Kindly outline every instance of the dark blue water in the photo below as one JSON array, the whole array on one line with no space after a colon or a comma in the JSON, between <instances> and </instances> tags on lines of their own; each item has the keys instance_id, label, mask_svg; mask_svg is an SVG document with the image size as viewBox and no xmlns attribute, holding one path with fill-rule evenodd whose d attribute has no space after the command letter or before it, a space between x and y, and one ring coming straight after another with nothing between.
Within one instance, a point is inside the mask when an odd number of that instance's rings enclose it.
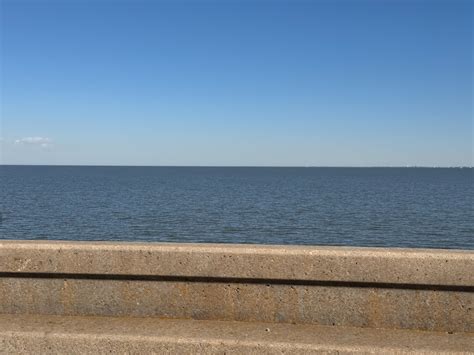
<instances>
[{"instance_id":1,"label":"dark blue water","mask_svg":"<svg viewBox=\"0 0 474 355\"><path fill-rule=\"evenodd\" d=\"M331 245L448 248L474 249L474 169L384 168L215 168L141 167L66 167L0 166L0 206L1 210L0 239L44 239L247 243Z\"/></svg>"}]
</instances>

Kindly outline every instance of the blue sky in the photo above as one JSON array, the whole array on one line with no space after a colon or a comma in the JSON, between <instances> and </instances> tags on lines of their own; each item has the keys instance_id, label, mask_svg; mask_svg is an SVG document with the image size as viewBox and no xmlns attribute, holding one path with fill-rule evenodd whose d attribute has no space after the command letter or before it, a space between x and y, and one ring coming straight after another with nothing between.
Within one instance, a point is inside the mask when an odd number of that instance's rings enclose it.
<instances>
[{"instance_id":1,"label":"blue sky","mask_svg":"<svg viewBox=\"0 0 474 355\"><path fill-rule=\"evenodd\" d=\"M91 0L49 1L1 0L2 99L0 129L0 162L6 164L193 165L299 166L453 166L473 164L472 84L473 80L473 6L471 1L178 1L133 1Z\"/></svg>"}]
</instances>

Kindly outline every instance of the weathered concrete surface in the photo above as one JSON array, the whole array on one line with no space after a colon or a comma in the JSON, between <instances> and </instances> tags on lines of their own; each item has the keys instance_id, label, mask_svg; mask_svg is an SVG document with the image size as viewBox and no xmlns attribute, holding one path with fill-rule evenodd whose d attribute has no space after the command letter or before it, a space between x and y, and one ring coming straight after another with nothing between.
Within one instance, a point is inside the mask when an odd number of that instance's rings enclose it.
<instances>
[{"instance_id":1,"label":"weathered concrete surface","mask_svg":"<svg viewBox=\"0 0 474 355\"><path fill-rule=\"evenodd\" d=\"M236 321L289 323L462 332L474 332L474 252L468 251L320 247L136 243L38 242L0 241L0 313L11 314L73 315L84 316L134 316Z\"/></svg>"},{"instance_id":2,"label":"weathered concrete surface","mask_svg":"<svg viewBox=\"0 0 474 355\"><path fill-rule=\"evenodd\" d=\"M282 324L211 321L174 320L164 320L149 318L26 316L16 316L0 315L0 354L27 354L116 353L130 353L134 354L157 353L164 353L275 354L315 354L319 353L334 354L368 353L377 354L437 353L450 354L457 354L474 352L474 338L473 334L459 333L452 334L431 332L312 326Z\"/></svg>"},{"instance_id":3,"label":"weathered concrete surface","mask_svg":"<svg viewBox=\"0 0 474 355\"><path fill-rule=\"evenodd\" d=\"M305 280L392 283L401 284L474 286L474 251L446 250L365 248L331 247L280 246L213 244L127 243L97 242L9 241L3 239L0 243L0 272L30 272L87 274L199 276L204 277Z\"/></svg>"},{"instance_id":4,"label":"weathered concrete surface","mask_svg":"<svg viewBox=\"0 0 474 355\"><path fill-rule=\"evenodd\" d=\"M424 290L319 286L295 286L287 285L175 281L169 282L111 280L39 279L17 278L0 278L0 313L23 314L34 314L122 316L155 317L268 322L293 323L384 328L395 328L474 332L474 293Z\"/></svg>"}]
</instances>

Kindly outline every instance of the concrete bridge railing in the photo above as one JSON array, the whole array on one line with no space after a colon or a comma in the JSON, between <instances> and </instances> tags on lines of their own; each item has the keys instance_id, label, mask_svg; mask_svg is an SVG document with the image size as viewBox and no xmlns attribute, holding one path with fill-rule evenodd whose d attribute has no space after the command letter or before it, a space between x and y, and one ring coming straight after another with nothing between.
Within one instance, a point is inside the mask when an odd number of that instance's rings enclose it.
<instances>
[{"instance_id":1,"label":"concrete bridge railing","mask_svg":"<svg viewBox=\"0 0 474 355\"><path fill-rule=\"evenodd\" d=\"M0 313L77 316L129 316L189 319L308 324L357 327L410 329L452 332L474 332L474 255L472 251L329 247L138 243L15 241L2 240L0 244Z\"/></svg>"}]
</instances>

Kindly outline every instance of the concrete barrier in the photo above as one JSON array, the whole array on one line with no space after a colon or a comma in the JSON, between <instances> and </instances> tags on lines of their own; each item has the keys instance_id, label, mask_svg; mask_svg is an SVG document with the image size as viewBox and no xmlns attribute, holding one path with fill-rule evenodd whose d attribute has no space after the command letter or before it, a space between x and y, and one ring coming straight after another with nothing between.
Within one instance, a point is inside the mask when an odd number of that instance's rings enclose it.
<instances>
[{"instance_id":1,"label":"concrete barrier","mask_svg":"<svg viewBox=\"0 0 474 355\"><path fill-rule=\"evenodd\" d=\"M152 317L182 319L257 322L374 328L424 330L448 332L474 332L474 251L329 247L138 243L84 242L11 241L4 240L0 242L0 313L21 315L102 316Z\"/></svg>"}]
</instances>

